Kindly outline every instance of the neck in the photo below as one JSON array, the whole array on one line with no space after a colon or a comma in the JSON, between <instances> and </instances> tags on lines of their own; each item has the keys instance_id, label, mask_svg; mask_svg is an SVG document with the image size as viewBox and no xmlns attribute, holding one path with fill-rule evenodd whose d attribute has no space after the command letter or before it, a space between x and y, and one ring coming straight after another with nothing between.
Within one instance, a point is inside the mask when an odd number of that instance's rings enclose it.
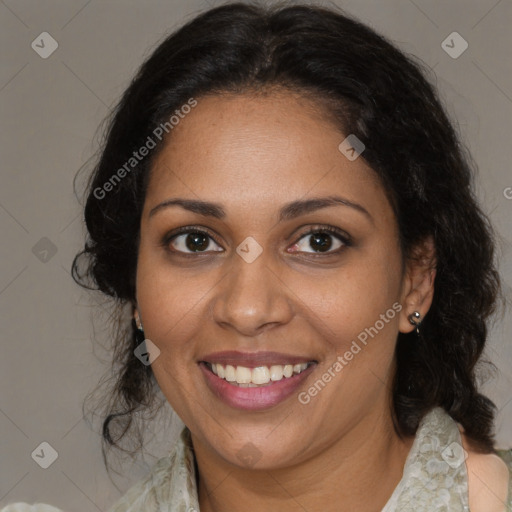
<instances>
[{"instance_id":1,"label":"neck","mask_svg":"<svg viewBox=\"0 0 512 512\"><path fill-rule=\"evenodd\" d=\"M278 510L285 512L300 510L321 510L325 512L336 512L354 510L372 512L383 508L402 477L404 464L415 437L400 439L394 431L391 419L384 411L377 411L363 418L346 433L327 448L299 465L273 470L260 470L242 469L225 461L220 457L216 457L192 436L199 473L199 502L201 512L234 512L240 510L241 504L255 512Z\"/></svg>"}]
</instances>

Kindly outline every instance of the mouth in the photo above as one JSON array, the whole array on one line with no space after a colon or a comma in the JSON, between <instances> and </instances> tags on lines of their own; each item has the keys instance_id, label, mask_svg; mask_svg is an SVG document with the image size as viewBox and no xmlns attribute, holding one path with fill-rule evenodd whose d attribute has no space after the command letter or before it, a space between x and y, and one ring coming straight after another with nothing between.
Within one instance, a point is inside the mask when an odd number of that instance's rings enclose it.
<instances>
[{"instance_id":1,"label":"mouth","mask_svg":"<svg viewBox=\"0 0 512 512\"><path fill-rule=\"evenodd\" d=\"M316 360L287 355L268 352L251 354L244 354L236 352L224 352L207 356L199 361L198 364L205 378L206 384L214 396L232 408L247 410L260 410L270 408L282 402L293 394L299 388L312 372L318 363Z\"/></svg>"}]
</instances>

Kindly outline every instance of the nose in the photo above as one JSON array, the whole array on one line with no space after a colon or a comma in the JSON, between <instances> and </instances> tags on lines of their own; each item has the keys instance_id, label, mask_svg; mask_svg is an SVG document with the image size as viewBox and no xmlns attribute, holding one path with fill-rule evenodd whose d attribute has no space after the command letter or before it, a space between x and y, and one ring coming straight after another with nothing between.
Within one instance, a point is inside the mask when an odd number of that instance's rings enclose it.
<instances>
[{"instance_id":1,"label":"nose","mask_svg":"<svg viewBox=\"0 0 512 512\"><path fill-rule=\"evenodd\" d=\"M269 267L269 260L264 251L257 259L249 263L237 254L233 254L233 261L228 262L230 266L228 274L219 284L211 308L214 321L225 329L232 329L245 336L252 337L256 336L268 328L275 327L288 323L293 316L292 293L290 289L279 275L279 270Z\"/></svg>"}]
</instances>

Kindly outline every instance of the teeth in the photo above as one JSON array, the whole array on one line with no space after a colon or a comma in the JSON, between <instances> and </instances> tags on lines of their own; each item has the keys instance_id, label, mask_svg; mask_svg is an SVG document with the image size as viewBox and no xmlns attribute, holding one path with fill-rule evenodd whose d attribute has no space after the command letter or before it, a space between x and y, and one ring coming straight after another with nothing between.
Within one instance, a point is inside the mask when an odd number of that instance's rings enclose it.
<instances>
[{"instance_id":1,"label":"teeth","mask_svg":"<svg viewBox=\"0 0 512 512\"><path fill-rule=\"evenodd\" d=\"M282 379L283 377L283 373L284 367L279 365L275 365L270 367L270 379L273 381L278 381Z\"/></svg>"},{"instance_id":2,"label":"teeth","mask_svg":"<svg viewBox=\"0 0 512 512\"><path fill-rule=\"evenodd\" d=\"M266 385L270 382L277 382L284 378L288 378L295 374L299 374L308 367L308 363L303 363L292 365L273 365L269 367L265 366L256 367L251 369L246 367L240 366L235 367L231 365L211 364L209 366L214 374L223 379L236 385L237 384L241 387L255 387L259 385Z\"/></svg>"},{"instance_id":3,"label":"teeth","mask_svg":"<svg viewBox=\"0 0 512 512\"><path fill-rule=\"evenodd\" d=\"M225 377L223 378L229 382L233 382L236 380L235 369L233 366L229 365L228 364L225 368Z\"/></svg>"},{"instance_id":4,"label":"teeth","mask_svg":"<svg viewBox=\"0 0 512 512\"><path fill-rule=\"evenodd\" d=\"M262 367L257 367L253 369L252 370L251 375L252 373L252 382L255 384L267 384L270 380L270 373L269 368L268 368L264 366Z\"/></svg>"},{"instance_id":5,"label":"teeth","mask_svg":"<svg viewBox=\"0 0 512 512\"><path fill-rule=\"evenodd\" d=\"M251 383L252 379L252 374L251 369L245 367L239 366L236 369L235 378L237 383L242 384L247 384Z\"/></svg>"}]
</instances>

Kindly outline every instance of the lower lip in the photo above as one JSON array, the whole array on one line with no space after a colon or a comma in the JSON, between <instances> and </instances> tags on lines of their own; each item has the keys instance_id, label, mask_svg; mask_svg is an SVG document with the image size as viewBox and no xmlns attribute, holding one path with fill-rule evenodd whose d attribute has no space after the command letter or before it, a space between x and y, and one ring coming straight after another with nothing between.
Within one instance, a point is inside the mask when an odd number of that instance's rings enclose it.
<instances>
[{"instance_id":1,"label":"lower lip","mask_svg":"<svg viewBox=\"0 0 512 512\"><path fill-rule=\"evenodd\" d=\"M274 406L280 403L293 394L313 370L316 365L312 364L301 373L261 387L240 387L229 383L225 380L217 376L208 368L204 362L198 363L206 379L207 384L211 391L226 404L234 408L245 410L263 410Z\"/></svg>"}]
</instances>

